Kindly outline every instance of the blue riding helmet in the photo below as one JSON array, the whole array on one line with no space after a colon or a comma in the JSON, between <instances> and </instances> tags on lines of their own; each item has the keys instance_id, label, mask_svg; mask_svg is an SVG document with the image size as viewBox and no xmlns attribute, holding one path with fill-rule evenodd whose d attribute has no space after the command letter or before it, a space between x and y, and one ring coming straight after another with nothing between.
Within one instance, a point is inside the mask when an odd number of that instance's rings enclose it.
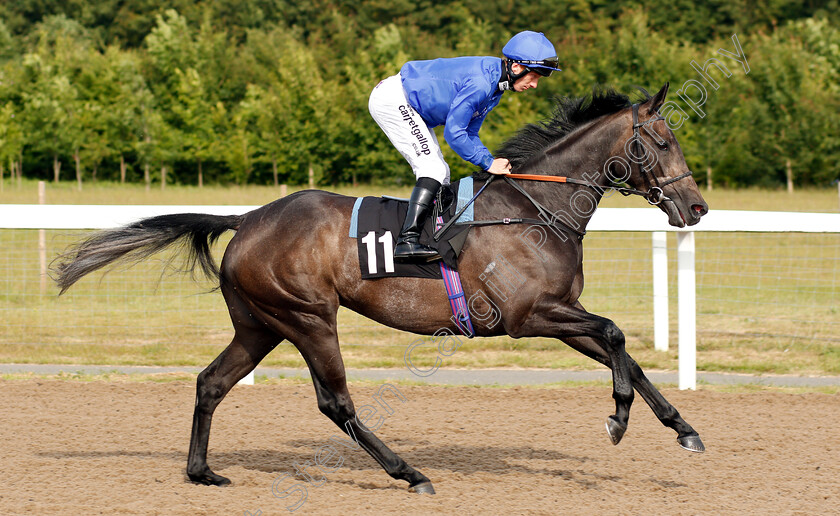
<instances>
[{"instance_id":1,"label":"blue riding helmet","mask_svg":"<svg viewBox=\"0 0 840 516\"><path fill-rule=\"evenodd\" d=\"M523 31L513 36L503 48L502 53L510 62L520 63L529 71L533 71L543 76L548 76L554 71L559 71L557 53L553 45L541 32Z\"/></svg>"}]
</instances>

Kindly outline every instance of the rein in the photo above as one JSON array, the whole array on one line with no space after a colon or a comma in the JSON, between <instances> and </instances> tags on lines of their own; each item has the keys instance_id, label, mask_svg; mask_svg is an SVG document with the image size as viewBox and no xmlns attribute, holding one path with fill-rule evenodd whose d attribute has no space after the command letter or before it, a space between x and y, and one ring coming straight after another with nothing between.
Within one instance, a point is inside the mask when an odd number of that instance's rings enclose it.
<instances>
[{"instance_id":1,"label":"rein","mask_svg":"<svg viewBox=\"0 0 840 516\"><path fill-rule=\"evenodd\" d=\"M633 194L647 197L647 192L643 192L639 190L616 185L602 186L577 179L563 176L555 176L532 174L506 174L502 176L513 179L515 179L550 182L565 183L586 186L598 190L603 190L610 188L620 192L624 195L629 195Z\"/></svg>"},{"instance_id":2,"label":"rein","mask_svg":"<svg viewBox=\"0 0 840 516\"><path fill-rule=\"evenodd\" d=\"M646 192L631 188L614 185L602 186L577 179L563 176L553 176L533 174L504 174L503 177L514 179L564 183L586 186L598 190L613 189L625 195L638 195L646 198L651 204L655 205L665 200L672 201L669 197L663 196L656 202L651 202L650 198L650 191ZM688 172L662 182L657 182L657 187L663 187L682 179L693 175L693 171Z\"/></svg>"}]
</instances>

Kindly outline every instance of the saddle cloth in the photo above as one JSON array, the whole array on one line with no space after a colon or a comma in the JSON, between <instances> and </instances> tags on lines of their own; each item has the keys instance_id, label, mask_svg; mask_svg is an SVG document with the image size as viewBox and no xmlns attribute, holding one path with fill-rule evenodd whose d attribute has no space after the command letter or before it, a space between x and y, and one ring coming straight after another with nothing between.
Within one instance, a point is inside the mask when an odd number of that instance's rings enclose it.
<instances>
[{"instance_id":1,"label":"saddle cloth","mask_svg":"<svg viewBox=\"0 0 840 516\"><path fill-rule=\"evenodd\" d=\"M403 263L394 263L393 250L408 209L408 202L391 198L373 197L363 197L356 200L352 213L349 236L358 240L357 245L362 280L386 277L401 277L442 278L439 262L425 264ZM446 264L457 271L457 259L468 235L469 226L453 225L438 242L433 241L434 227L434 217L429 215L420 236L420 242L438 250ZM451 190L450 198L455 197L457 202L444 203L444 212L440 214L445 222L455 215L474 195L474 186L472 177L468 177L444 187ZM458 221L473 221L473 212L471 204ZM437 197L446 199L447 194Z\"/></svg>"}]
</instances>

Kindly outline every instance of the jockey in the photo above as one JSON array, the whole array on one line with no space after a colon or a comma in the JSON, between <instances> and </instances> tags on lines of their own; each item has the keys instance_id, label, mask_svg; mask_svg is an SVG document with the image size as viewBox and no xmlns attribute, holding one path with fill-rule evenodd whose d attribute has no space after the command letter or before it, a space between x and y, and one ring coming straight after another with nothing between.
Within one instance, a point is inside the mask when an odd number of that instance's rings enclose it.
<instances>
[{"instance_id":1,"label":"jockey","mask_svg":"<svg viewBox=\"0 0 840 516\"><path fill-rule=\"evenodd\" d=\"M436 250L418 242L421 231L441 184L449 184L450 172L432 128L444 125L444 137L449 145L461 158L492 174L507 174L510 170L509 160L494 157L477 136L487 113L499 104L503 92L507 90L520 92L537 87L539 79L559 69L556 51L551 43L542 33L526 31L514 35L503 48L504 59L493 57L461 57L409 62L403 65L399 73L380 82L371 93L369 107L371 115L412 168L417 180L409 201L408 212L394 250L394 259L399 262L428 262L441 259Z\"/></svg>"}]
</instances>

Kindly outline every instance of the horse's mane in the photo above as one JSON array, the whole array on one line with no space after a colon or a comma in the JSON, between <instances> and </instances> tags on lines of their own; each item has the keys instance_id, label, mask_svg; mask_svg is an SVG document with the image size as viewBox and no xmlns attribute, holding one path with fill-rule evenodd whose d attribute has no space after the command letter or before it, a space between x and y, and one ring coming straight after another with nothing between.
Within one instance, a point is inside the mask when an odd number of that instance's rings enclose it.
<instances>
[{"instance_id":1,"label":"horse's mane","mask_svg":"<svg viewBox=\"0 0 840 516\"><path fill-rule=\"evenodd\" d=\"M605 115L617 112L632 105L629 96L618 92L611 88L595 86L591 94L580 97L563 97L558 99L551 118L535 123L528 124L500 146L494 155L507 158L515 169L523 165L538 153L585 123ZM644 100L650 98L649 92L639 87L644 96Z\"/></svg>"}]
</instances>

